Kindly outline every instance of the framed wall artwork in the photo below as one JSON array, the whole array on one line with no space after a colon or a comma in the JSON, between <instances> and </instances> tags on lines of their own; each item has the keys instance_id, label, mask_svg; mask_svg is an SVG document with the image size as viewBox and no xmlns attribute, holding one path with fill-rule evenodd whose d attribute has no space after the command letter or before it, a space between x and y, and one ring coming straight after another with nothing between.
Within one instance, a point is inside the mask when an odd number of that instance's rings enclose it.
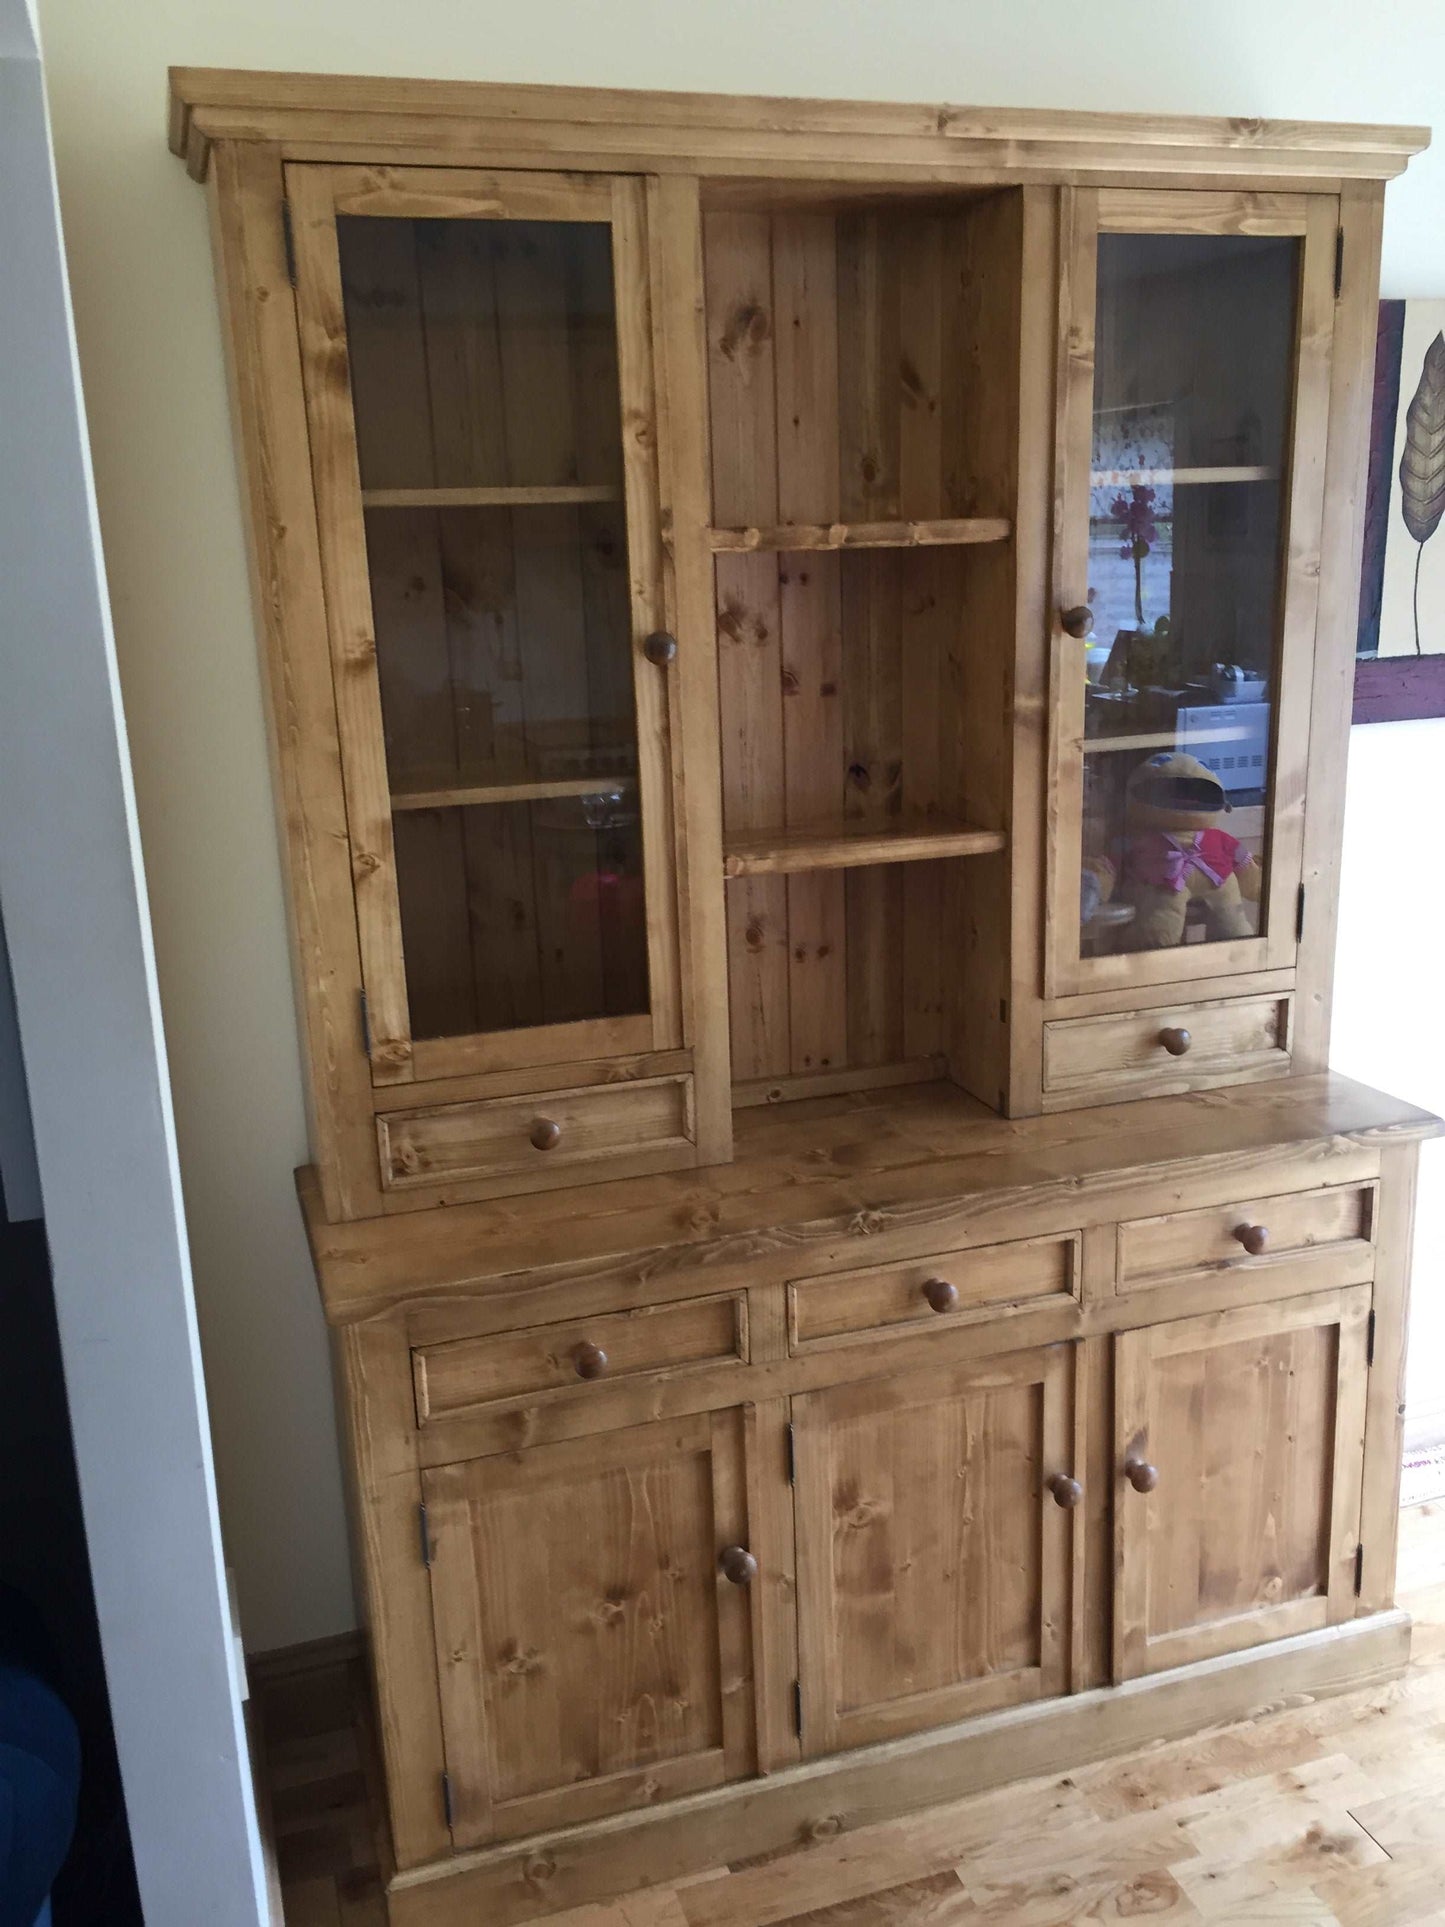
<instances>
[{"instance_id":1,"label":"framed wall artwork","mask_svg":"<svg viewBox=\"0 0 1445 1927\"><path fill-rule=\"evenodd\" d=\"M1393 300L1380 303L1376 355L1354 707L1354 722L1375 722L1445 715L1445 300Z\"/></svg>"}]
</instances>

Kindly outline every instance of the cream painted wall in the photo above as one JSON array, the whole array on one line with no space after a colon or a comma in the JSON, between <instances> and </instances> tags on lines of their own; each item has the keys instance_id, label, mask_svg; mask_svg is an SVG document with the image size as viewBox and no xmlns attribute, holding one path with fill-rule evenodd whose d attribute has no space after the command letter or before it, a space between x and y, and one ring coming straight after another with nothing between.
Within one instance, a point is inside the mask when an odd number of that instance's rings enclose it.
<instances>
[{"instance_id":1,"label":"cream painted wall","mask_svg":"<svg viewBox=\"0 0 1445 1927\"><path fill-rule=\"evenodd\" d=\"M1116 6L1047 0L985 6L953 0L591 0L408 0L41 0L68 246L151 896L229 1556L238 1570L247 1642L259 1648L323 1635L352 1622L325 1347L290 1184L306 1146L280 887L203 197L164 148L164 67L176 63L992 103L1445 123L1445 9L1339 0L1235 0L1150 7L1132 28ZM1386 240L1386 292L1445 294L1445 151L1426 156L1391 193ZM1357 937L1379 951L1372 991L1384 998L1402 946L1377 927ZM1382 756L1373 778L1384 821L1399 766ZM1445 754L1445 723L1421 736L1434 764Z\"/></svg>"},{"instance_id":2,"label":"cream painted wall","mask_svg":"<svg viewBox=\"0 0 1445 1927\"><path fill-rule=\"evenodd\" d=\"M1445 955L1445 898L1422 886L1421 859L1424 837L1412 827L1430 822L1445 754L1445 721L1429 720L1357 727L1352 733L1348 781L1332 1059L1338 1068L1445 1116L1445 1047L1427 1040L1441 1008L1442 960ZM1407 1440L1419 1443L1445 1438L1445 1195L1445 1141L1423 1147L1416 1227L1414 1290L1407 1381Z\"/></svg>"}]
</instances>

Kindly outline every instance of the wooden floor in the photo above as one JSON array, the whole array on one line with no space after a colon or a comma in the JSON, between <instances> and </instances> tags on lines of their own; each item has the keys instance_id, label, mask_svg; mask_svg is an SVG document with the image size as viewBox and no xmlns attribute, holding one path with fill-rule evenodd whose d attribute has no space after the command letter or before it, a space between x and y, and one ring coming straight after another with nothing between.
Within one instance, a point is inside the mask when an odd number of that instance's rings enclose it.
<instances>
[{"instance_id":1,"label":"wooden floor","mask_svg":"<svg viewBox=\"0 0 1445 1927\"><path fill-rule=\"evenodd\" d=\"M1340 1923L1340 1927L1396 1927L1445 1922L1445 1503L1404 1513L1399 1596L1417 1620L1410 1674L1389 1688L1276 1711L1252 1721L852 1833L817 1847L706 1874L688 1882L549 1917L550 1927L887 1927L972 1927L973 1922L1045 1927L1115 1921ZM385 1927L385 1907L378 1881L376 1777L359 1659L263 1676L255 1693L287 1927Z\"/></svg>"}]
</instances>

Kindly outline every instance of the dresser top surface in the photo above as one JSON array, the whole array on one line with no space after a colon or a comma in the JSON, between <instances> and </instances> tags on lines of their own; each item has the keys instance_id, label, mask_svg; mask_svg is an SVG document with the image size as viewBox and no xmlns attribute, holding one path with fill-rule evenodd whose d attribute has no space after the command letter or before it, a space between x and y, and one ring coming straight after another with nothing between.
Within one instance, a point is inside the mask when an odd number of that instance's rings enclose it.
<instances>
[{"instance_id":1,"label":"dresser top surface","mask_svg":"<svg viewBox=\"0 0 1445 1927\"><path fill-rule=\"evenodd\" d=\"M335 1324L384 1313L414 1298L517 1279L516 1275L698 1246L708 1262L734 1262L778 1247L803 1225L886 1229L895 1213L942 1200L1004 1202L1036 1190L1101 1188L1136 1173L1235 1156L1243 1161L1272 1148L1357 1140L1410 1140L1437 1135L1442 1125L1430 1113L1334 1073L1115 1104L1027 1119L1003 1120L946 1082L822 1099L738 1113L735 1160L729 1164L336 1224L326 1223L313 1171L303 1168L297 1180L325 1310Z\"/></svg>"}]
</instances>

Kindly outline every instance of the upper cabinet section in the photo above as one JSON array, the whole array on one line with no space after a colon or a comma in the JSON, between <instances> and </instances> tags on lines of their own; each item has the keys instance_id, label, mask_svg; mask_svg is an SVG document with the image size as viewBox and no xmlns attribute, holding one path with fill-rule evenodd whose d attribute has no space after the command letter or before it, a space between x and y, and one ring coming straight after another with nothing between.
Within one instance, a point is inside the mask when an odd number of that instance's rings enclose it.
<instances>
[{"instance_id":1,"label":"upper cabinet section","mask_svg":"<svg viewBox=\"0 0 1445 1927\"><path fill-rule=\"evenodd\" d=\"M1082 192L1072 196L1065 242L1059 638L1055 663L1054 764L1059 816L1052 852L1051 993L1214 977L1295 963L1311 692L1318 609L1338 204L1330 197Z\"/></svg>"},{"instance_id":2,"label":"upper cabinet section","mask_svg":"<svg viewBox=\"0 0 1445 1927\"><path fill-rule=\"evenodd\" d=\"M681 1042L671 815L667 668L645 654L645 639L662 626L651 370L639 183L297 166L287 171L296 240L302 352L340 729L373 1079L385 1083L677 1047Z\"/></svg>"},{"instance_id":3,"label":"upper cabinet section","mask_svg":"<svg viewBox=\"0 0 1445 1927\"><path fill-rule=\"evenodd\" d=\"M1382 188L1424 136L1391 129L187 72L173 76L173 145L210 184L278 771L318 1175L329 1218L365 1217L725 1162L736 1108L800 1101L776 1141L811 1159L823 1100L928 1081L952 1086L960 1109L1014 1115L1317 1068L1324 1059Z\"/></svg>"}]
</instances>

